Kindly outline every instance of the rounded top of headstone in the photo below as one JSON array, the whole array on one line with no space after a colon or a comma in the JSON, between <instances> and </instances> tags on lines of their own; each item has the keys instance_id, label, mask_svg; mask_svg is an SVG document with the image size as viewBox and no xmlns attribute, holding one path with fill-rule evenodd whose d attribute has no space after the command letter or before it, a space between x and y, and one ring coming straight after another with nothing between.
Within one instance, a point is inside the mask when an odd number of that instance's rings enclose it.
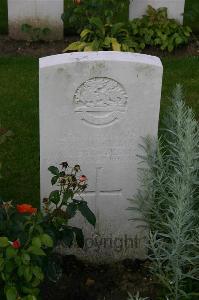
<instances>
[{"instance_id":1,"label":"rounded top of headstone","mask_svg":"<svg viewBox=\"0 0 199 300\"><path fill-rule=\"evenodd\" d=\"M75 63L89 61L116 61L138 63L154 66L162 68L162 64L159 57L148 55L128 52L106 51L100 51L96 52L92 51L94 52L78 52L62 54L55 55L44 57L39 59L40 69L42 68L46 68L69 63Z\"/></svg>"}]
</instances>

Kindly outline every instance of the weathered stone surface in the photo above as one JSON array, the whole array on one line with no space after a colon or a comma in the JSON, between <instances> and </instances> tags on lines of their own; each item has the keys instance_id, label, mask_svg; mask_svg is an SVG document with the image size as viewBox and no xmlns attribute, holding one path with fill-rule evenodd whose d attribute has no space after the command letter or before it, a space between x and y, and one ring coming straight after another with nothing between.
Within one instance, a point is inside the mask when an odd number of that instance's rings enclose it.
<instances>
[{"instance_id":1,"label":"weathered stone surface","mask_svg":"<svg viewBox=\"0 0 199 300\"><path fill-rule=\"evenodd\" d=\"M175 19L181 23L183 23L183 17L185 2L185 0L130 0L129 14L129 18L130 20L132 19L139 18L145 14L146 14L146 10L148 5L150 5L156 9L162 7L167 7L168 9L168 14L169 18L171 18Z\"/></svg>"},{"instance_id":2,"label":"weathered stone surface","mask_svg":"<svg viewBox=\"0 0 199 300\"><path fill-rule=\"evenodd\" d=\"M140 54L113 52L91 52L89 53L76 53L51 56L40 59L40 148L41 170L41 199L48 197L50 190L50 175L47 169L51 165L66 161L71 165L78 163L87 177L89 186L84 196L90 207L95 213L97 217L97 224L95 230L85 224L81 217L75 221L79 226L83 226L86 233L86 243L84 251L75 251L87 259L100 262L120 259L133 256L141 258L144 256L144 237L146 232L139 225L139 221L132 222L128 219L138 217L127 210L130 205L129 199L136 193L137 185L137 156L139 149L140 137L148 135L157 136L162 78L162 65L159 58Z\"/></svg>"},{"instance_id":3,"label":"weathered stone surface","mask_svg":"<svg viewBox=\"0 0 199 300\"><path fill-rule=\"evenodd\" d=\"M17 40L30 39L29 34L23 33L21 30L21 25L26 24L30 25L34 28L39 28L41 29L46 28L50 28L50 33L42 36L42 39L49 40L58 40L63 39L63 21L60 19L64 9L64 5L63 0L8 0L8 11L9 33L10 37Z\"/></svg>"}]
</instances>

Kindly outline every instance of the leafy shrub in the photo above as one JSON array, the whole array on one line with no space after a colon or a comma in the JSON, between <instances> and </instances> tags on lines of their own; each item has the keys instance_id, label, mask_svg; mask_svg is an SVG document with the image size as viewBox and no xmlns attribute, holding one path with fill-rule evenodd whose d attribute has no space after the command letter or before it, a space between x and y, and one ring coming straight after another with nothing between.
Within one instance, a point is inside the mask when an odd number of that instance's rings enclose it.
<instances>
[{"instance_id":1,"label":"leafy shrub","mask_svg":"<svg viewBox=\"0 0 199 300\"><path fill-rule=\"evenodd\" d=\"M103 50L124 51L130 51L130 47L131 41L129 38L129 34L123 23L109 24L108 23L104 25L102 21L99 17L93 17L89 19L89 23L87 27L81 32L80 37L80 41L75 42L69 45L64 51L96 51Z\"/></svg>"},{"instance_id":2,"label":"leafy shrub","mask_svg":"<svg viewBox=\"0 0 199 300\"><path fill-rule=\"evenodd\" d=\"M161 8L157 10L148 5L147 15L140 19L132 20L125 24L123 23L118 23L104 22L100 17L93 17L88 19L88 24L80 34L80 40L69 45L64 51L97 51L101 50L126 51L138 52L142 50L147 46L151 46L159 48L162 50L167 50L170 52L181 45L187 44L190 36L191 30L188 26L184 27L174 20L167 18L167 8Z\"/></svg>"},{"instance_id":3,"label":"leafy shrub","mask_svg":"<svg viewBox=\"0 0 199 300\"><path fill-rule=\"evenodd\" d=\"M0 282L3 282L3 290L7 300L23 299L24 300L37 300L36 296L40 293L38 287L44 277L42 259L38 258L46 255L46 249L53 246L53 242L49 235L44 232L41 225L42 218L41 214L37 214L37 209L27 204L18 205L14 207L11 202L2 202L0 209Z\"/></svg>"},{"instance_id":4,"label":"leafy shrub","mask_svg":"<svg viewBox=\"0 0 199 300\"><path fill-rule=\"evenodd\" d=\"M40 291L39 287L46 274L52 282L58 280L62 274L61 269L60 262L54 251L57 245L61 244L67 247L71 247L75 239L78 246L83 248L84 244L84 238L82 230L80 228L69 225L69 221L73 218L78 210L89 223L95 226L96 219L94 215L87 205L87 202L83 200L81 195L87 186L87 179L85 175L80 175L80 166L76 165L70 168L67 162L62 162L60 171L57 167L51 166L49 169L53 176L51 181L52 185L58 184L59 189L52 191L48 199L43 200L45 216L29 204L23 204L15 206L11 202L2 202L0 206L0 288L6 296L6 300L37 300Z\"/></svg>"},{"instance_id":5,"label":"leafy shrub","mask_svg":"<svg viewBox=\"0 0 199 300\"><path fill-rule=\"evenodd\" d=\"M80 166L76 165L70 168L67 162L62 162L60 171L57 167L51 166L48 168L52 175L51 185L57 184L59 189L57 189L51 192L49 198L43 200L45 215L44 226L49 234L53 239L55 248L60 244L66 247L72 247L74 240L80 248L84 248L84 236L82 230L77 227L69 225L69 221L75 216L77 212L81 213L84 218L92 225L95 226L96 220L95 216L89 208L86 201L83 200L81 195L85 190L87 186L87 179L85 175L79 175L80 170ZM58 280L62 273L62 271L59 258L53 254L46 264L48 277L53 281Z\"/></svg>"},{"instance_id":6,"label":"leafy shrub","mask_svg":"<svg viewBox=\"0 0 199 300\"><path fill-rule=\"evenodd\" d=\"M62 16L62 18L65 23L67 28L75 31L79 33L89 24L89 18L101 16L102 23L110 23L114 22L118 21L118 16L120 16L122 11L124 11L126 6L127 8L130 0L67 0L65 7L65 12Z\"/></svg>"},{"instance_id":7,"label":"leafy shrub","mask_svg":"<svg viewBox=\"0 0 199 300\"><path fill-rule=\"evenodd\" d=\"M75 237L78 245L82 248L84 245L84 239L83 234L81 229L75 227L69 226L69 220L75 216L77 212L81 213L91 225L95 226L96 220L95 216L89 208L86 201L82 199L81 195L85 190L87 186L87 179L85 175L78 176L80 169L80 165L75 165L74 167L70 168L67 162L63 162L61 171L57 167L51 166L49 169L53 176L51 181L53 185L56 183L59 189L52 191L48 199L44 199L44 208L46 215L45 222L47 225L47 227L54 240L56 246L61 240L65 246L71 246ZM80 200L74 198L80 198Z\"/></svg>"},{"instance_id":8,"label":"leafy shrub","mask_svg":"<svg viewBox=\"0 0 199 300\"><path fill-rule=\"evenodd\" d=\"M140 48L147 46L152 46L160 48L162 50L167 50L170 52L179 46L185 44L187 44L191 33L191 28L187 26L182 26L176 21L172 19L168 19L167 12L167 8L160 8L156 10L152 7L148 5L147 14L140 19L136 19L130 22L129 29L129 33L133 40L139 44L143 43L143 46Z\"/></svg>"},{"instance_id":9,"label":"leafy shrub","mask_svg":"<svg viewBox=\"0 0 199 300\"><path fill-rule=\"evenodd\" d=\"M135 200L149 225L151 231L149 237L149 257L152 261L151 270L165 289L164 291L170 298L176 300L187 299L194 299L194 295L198 298L198 293L194 294L193 286L196 280L199 280L199 241L198 237L199 229L198 181L199 161L198 151L199 149L199 126L194 117L192 110L186 107L183 101L182 90L178 84L173 94L172 104L167 114L164 122L165 128L159 141L155 141L150 138L146 138L142 148L145 154L141 157L144 163L143 168L140 168L140 180L141 188L135 198Z\"/></svg>"}]
</instances>

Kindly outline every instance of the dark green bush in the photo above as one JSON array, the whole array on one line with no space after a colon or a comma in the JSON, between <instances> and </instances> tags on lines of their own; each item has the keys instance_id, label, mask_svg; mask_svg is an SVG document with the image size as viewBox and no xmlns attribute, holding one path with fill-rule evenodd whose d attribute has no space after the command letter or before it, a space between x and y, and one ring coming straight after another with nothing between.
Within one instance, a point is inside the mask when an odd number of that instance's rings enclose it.
<instances>
[{"instance_id":1,"label":"dark green bush","mask_svg":"<svg viewBox=\"0 0 199 300\"><path fill-rule=\"evenodd\" d=\"M157 10L148 5L147 14L143 18L134 20L127 23L117 23L111 22L111 18L92 17L88 18L88 24L80 34L80 41L71 44L63 51L89 51L110 50L139 52L148 46L156 47L170 52L180 46L188 43L191 32L191 29L187 26L183 26L173 19L168 19L166 8L161 8Z\"/></svg>"},{"instance_id":2,"label":"dark green bush","mask_svg":"<svg viewBox=\"0 0 199 300\"><path fill-rule=\"evenodd\" d=\"M77 0L79 1L71 0L67 0L65 3L65 12L62 16L65 26L69 32L75 32L80 33L89 23L89 18L101 16L100 17L103 23L118 22L122 21L124 18L124 14L128 15L127 14L128 10L127 9L129 4L129 0Z\"/></svg>"},{"instance_id":3,"label":"dark green bush","mask_svg":"<svg viewBox=\"0 0 199 300\"><path fill-rule=\"evenodd\" d=\"M168 19L167 10L166 8L160 8L156 10L150 6L148 6L147 13L143 18L134 20L130 22L129 27L129 33L133 40L140 45L142 44L142 48L146 46L152 46L160 48L162 50L167 50L170 52L179 46L183 44L187 44L191 33L191 28L187 26L182 26L176 21L172 19Z\"/></svg>"},{"instance_id":4,"label":"dark green bush","mask_svg":"<svg viewBox=\"0 0 199 300\"><path fill-rule=\"evenodd\" d=\"M89 19L89 23L87 27L80 33L80 41L75 42L69 45L64 51L96 51L103 50L124 51L130 51L130 41L129 34L124 23L117 23L113 24L107 23L105 25L99 17L93 17Z\"/></svg>"}]
</instances>

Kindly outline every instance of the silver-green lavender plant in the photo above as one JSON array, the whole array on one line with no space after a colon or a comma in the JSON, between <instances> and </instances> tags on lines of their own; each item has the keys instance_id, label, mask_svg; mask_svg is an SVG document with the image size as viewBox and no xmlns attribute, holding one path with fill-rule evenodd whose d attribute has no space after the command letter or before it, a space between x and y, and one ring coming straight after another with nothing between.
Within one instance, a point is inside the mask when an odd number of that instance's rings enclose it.
<instances>
[{"instance_id":1,"label":"silver-green lavender plant","mask_svg":"<svg viewBox=\"0 0 199 300\"><path fill-rule=\"evenodd\" d=\"M135 296L133 296L129 293L128 292L129 298L126 300L149 300L149 298L147 297L144 298L140 296L140 295L139 291Z\"/></svg>"},{"instance_id":2,"label":"silver-green lavender plant","mask_svg":"<svg viewBox=\"0 0 199 300\"><path fill-rule=\"evenodd\" d=\"M129 298L126 300L149 300L149 298L147 297L144 298L139 295L139 291L135 296L133 296L129 293L128 292Z\"/></svg>"},{"instance_id":3,"label":"silver-green lavender plant","mask_svg":"<svg viewBox=\"0 0 199 300\"><path fill-rule=\"evenodd\" d=\"M149 252L149 257L152 262L151 267L151 271L165 288L165 291L171 300L194 299L198 299L199 295L195 292L188 289L188 282L192 281L199 280L199 192L199 125L195 118L192 110L185 105L183 98L182 87L178 84L173 92L171 105L164 120L165 129L161 130L162 135L158 141L149 137L145 138L142 147L144 154L141 159L144 164L139 170L139 179L141 187L134 199L138 204L141 211L150 229L148 244Z\"/></svg>"}]
</instances>

